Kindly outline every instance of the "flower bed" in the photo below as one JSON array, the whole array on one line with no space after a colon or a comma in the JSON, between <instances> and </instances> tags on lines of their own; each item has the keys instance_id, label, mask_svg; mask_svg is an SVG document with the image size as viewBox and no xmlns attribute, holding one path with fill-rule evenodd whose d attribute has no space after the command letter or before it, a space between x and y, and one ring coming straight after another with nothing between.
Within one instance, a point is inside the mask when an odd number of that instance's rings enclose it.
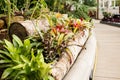
<instances>
[{"instance_id":1,"label":"flower bed","mask_svg":"<svg viewBox=\"0 0 120 80\"><path fill-rule=\"evenodd\" d=\"M48 15L44 16L44 19L42 20L36 20L30 21L18 22L12 23L9 29L11 29L9 31L12 42L5 40L3 42L4 47L5 45L5 49L1 50L0 51L0 59L1 57L0 63L2 68L5 68L1 78L4 79L18 79L33 80L33 78L36 80L62 80L62 79L66 74L69 70L70 68L73 64L81 50L84 48L84 45L90 34L91 30L93 26L92 23L89 22L82 19L79 19L69 18L65 15L63 15L59 13L54 13L56 14ZM23 41L22 41L16 36L12 34L15 34L19 36ZM27 37L30 36L26 40L26 35ZM25 36L21 36L21 35L25 35ZM44 23L47 22L48 24ZM18 74L15 76L13 75ZM22 33L21 31L22 29Z\"/></svg>"}]
</instances>

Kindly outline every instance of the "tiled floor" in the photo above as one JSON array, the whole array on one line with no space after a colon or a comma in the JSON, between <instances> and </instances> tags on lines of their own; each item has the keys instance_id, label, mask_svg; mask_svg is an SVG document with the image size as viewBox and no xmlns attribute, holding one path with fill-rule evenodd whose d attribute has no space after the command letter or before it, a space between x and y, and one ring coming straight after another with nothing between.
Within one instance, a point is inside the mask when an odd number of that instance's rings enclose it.
<instances>
[{"instance_id":1,"label":"tiled floor","mask_svg":"<svg viewBox=\"0 0 120 80\"><path fill-rule=\"evenodd\" d=\"M107 25L101 24L97 21L95 24L96 28L95 29L96 35L98 46L98 51L96 70L94 76L94 80L120 80L120 27L111 26Z\"/></svg>"}]
</instances>

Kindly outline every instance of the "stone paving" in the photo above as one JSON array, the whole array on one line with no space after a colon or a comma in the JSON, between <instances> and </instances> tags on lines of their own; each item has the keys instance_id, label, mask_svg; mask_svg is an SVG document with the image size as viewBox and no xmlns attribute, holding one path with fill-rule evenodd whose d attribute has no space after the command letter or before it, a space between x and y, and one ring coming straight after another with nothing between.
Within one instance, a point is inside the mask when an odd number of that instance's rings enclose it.
<instances>
[{"instance_id":1,"label":"stone paving","mask_svg":"<svg viewBox=\"0 0 120 80\"><path fill-rule=\"evenodd\" d=\"M120 80L120 28L118 27L108 25L104 24L100 24L99 21L95 21L95 25L96 27L95 29L97 41L98 46L97 61L96 68L94 76L94 80Z\"/></svg>"}]
</instances>

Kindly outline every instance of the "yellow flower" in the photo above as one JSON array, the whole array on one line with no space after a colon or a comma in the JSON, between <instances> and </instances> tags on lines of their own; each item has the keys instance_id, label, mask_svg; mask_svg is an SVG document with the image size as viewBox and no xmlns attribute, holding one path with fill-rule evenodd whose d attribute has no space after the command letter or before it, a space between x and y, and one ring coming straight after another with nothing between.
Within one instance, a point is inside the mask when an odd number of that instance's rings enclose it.
<instances>
[{"instance_id":1,"label":"yellow flower","mask_svg":"<svg viewBox=\"0 0 120 80\"><path fill-rule=\"evenodd\" d=\"M56 17L58 18L62 17L62 14L58 13L56 13Z\"/></svg>"}]
</instances>

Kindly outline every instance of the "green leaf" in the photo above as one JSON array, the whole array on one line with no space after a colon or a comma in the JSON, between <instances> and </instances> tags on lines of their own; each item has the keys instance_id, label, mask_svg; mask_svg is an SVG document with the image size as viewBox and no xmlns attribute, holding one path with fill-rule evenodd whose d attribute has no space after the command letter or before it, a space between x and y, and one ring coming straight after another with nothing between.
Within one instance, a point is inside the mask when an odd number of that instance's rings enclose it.
<instances>
[{"instance_id":1,"label":"green leaf","mask_svg":"<svg viewBox=\"0 0 120 80\"><path fill-rule=\"evenodd\" d=\"M62 42L65 34L60 34L59 38L58 39L58 44L59 46Z\"/></svg>"},{"instance_id":2,"label":"green leaf","mask_svg":"<svg viewBox=\"0 0 120 80\"><path fill-rule=\"evenodd\" d=\"M11 69L19 69L24 67L26 65L22 64L19 64L15 66Z\"/></svg>"},{"instance_id":3,"label":"green leaf","mask_svg":"<svg viewBox=\"0 0 120 80\"><path fill-rule=\"evenodd\" d=\"M24 45L27 47L31 46L30 45L30 41L31 40L28 39L24 40Z\"/></svg>"},{"instance_id":4,"label":"green leaf","mask_svg":"<svg viewBox=\"0 0 120 80\"><path fill-rule=\"evenodd\" d=\"M15 35L13 35L13 39L20 45L18 46L23 46L23 44L19 37L18 37Z\"/></svg>"},{"instance_id":5,"label":"green leaf","mask_svg":"<svg viewBox=\"0 0 120 80\"><path fill-rule=\"evenodd\" d=\"M10 58L12 58L10 54L8 52L0 50L0 53Z\"/></svg>"},{"instance_id":6,"label":"green leaf","mask_svg":"<svg viewBox=\"0 0 120 80\"><path fill-rule=\"evenodd\" d=\"M0 40L0 44L4 44L4 41Z\"/></svg>"},{"instance_id":7,"label":"green leaf","mask_svg":"<svg viewBox=\"0 0 120 80\"><path fill-rule=\"evenodd\" d=\"M7 57L1 54L0 55L0 59L3 58L1 59L6 59L7 60L9 58L5 58Z\"/></svg>"},{"instance_id":8,"label":"green leaf","mask_svg":"<svg viewBox=\"0 0 120 80\"><path fill-rule=\"evenodd\" d=\"M14 66L11 64L2 64L1 66L0 64L0 68L6 68Z\"/></svg>"},{"instance_id":9,"label":"green leaf","mask_svg":"<svg viewBox=\"0 0 120 80\"><path fill-rule=\"evenodd\" d=\"M24 63L29 63L29 59L23 55L20 55L20 57Z\"/></svg>"},{"instance_id":10,"label":"green leaf","mask_svg":"<svg viewBox=\"0 0 120 80\"><path fill-rule=\"evenodd\" d=\"M12 43L7 40L4 40L6 45L5 48L6 46L6 50L7 49L11 52L13 52L14 48Z\"/></svg>"},{"instance_id":11,"label":"green leaf","mask_svg":"<svg viewBox=\"0 0 120 80\"><path fill-rule=\"evenodd\" d=\"M50 66L48 64L44 63L41 65L43 65L42 69L43 67L42 71L43 69L42 73L44 76L49 73L50 69Z\"/></svg>"},{"instance_id":12,"label":"green leaf","mask_svg":"<svg viewBox=\"0 0 120 80\"><path fill-rule=\"evenodd\" d=\"M23 63L21 61L13 59L12 61L15 63L19 64Z\"/></svg>"},{"instance_id":13,"label":"green leaf","mask_svg":"<svg viewBox=\"0 0 120 80\"><path fill-rule=\"evenodd\" d=\"M13 39L13 43L14 47L18 47L19 46L17 42Z\"/></svg>"},{"instance_id":14,"label":"green leaf","mask_svg":"<svg viewBox=\"0 0 120 80\"><path fill-rule=\"evenodd\" d=\"M44 58L42 54L42 50L38 50L37 55L38 53L37 58L39 60L41 61L39 62L44 62Z\"/></svg>"},{"instance_id":15,"label":"green leaf","mask_svg":"<svg viewBox=\"0 0 120 80\"><path fill-rule=\"evenodd\" d=\"M1 77L1 79L4 79L8 77L13 71L13 69L12 68L8 68L6 69L5 69Z\"/></svg>"},{"instance_id":16,"label":"green leaf","mask_svg":"<svg viewBox=\"0 0 120 80\"><path fill-rule=\"evenodd\" d=\"M31 69L32 67L28 65L30 64L26 64L25 67L26 74L30 74L31 73Z\"/></svg>"},{"instance_id":17,"label":"green leaf","mask_svg":"<svg viewBox=\"0 0 120 80\"><path fill-rule=\"evenodd\" d=\"M31 51L31 55L32 57L31 61L35 59L34 52L33 48Z\"/></svg>"},{"instance_id":18,"label":"green leaf","mask_svg":"<svg viewBox=\"0 0 120 80\"><path fill-rule=\"evenodd\" d=\"M0 60L0 64L3 63L11 63L13 61L9 60Z\"/></svg>"},{"instance_id":19,"label":"green leaf","mask_svg":"<svg viewBox=\"0 0 120 80\"><path fill-rule=\"evenodd\" d=\"M30 53L31 48L32 46L29 39L25 39L27 40L24 40L24 46L26 50L26 53Z\"/></svg>"},{"instance_id":20,"label":"green leaf","mask_svg":"<svg viewBox=\"0 0 120 80\"><path fill-rule=\"evenodd\" d=\"M25 74L25 70L20 70L19 73L18 71L16 75L14 75L14 79L12 80L17 80L18 77L21 77L19 76ZM25 80L23 79L22 79L20 80Z\"/></svg>"}]
</instances>

